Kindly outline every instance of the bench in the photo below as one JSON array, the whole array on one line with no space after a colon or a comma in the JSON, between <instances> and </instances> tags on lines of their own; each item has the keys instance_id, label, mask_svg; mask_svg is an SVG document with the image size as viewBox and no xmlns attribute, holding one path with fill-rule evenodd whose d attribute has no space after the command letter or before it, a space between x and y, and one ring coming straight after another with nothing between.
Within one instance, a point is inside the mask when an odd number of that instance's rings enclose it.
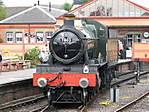
<instances>
[{"instance_id":1,"label":"bench","mask_svg":"<svg viewBox=\"0 0 149 112\"><path fill-rule=\"evenodd\" d=\"M29 60L22 60L18 62L18 68L21 69L25 69L30 68L31 64L31 61Z\"/></svg>"},{"instance_id":2,"label":"bench","mask_svg":"<svg viewBox=\"0 0 149 112\"><path fill-rule=\"evenodd\" d=\"M11 57L3 57L3 59L1 63L0 64L0 69L1 67L0 71L4 71L17 70L17 67L16 62L19 61L18 57L17 56L13 56Z\"/></svg>"},{"instance_id":3,"label":"bench","mask_svg":"<svg viewBox=\"0 0 149 112\"><path fill-rule=\"evenodd\" d=\"M25 69L32 67L31 66L31 61L29 60L24 60L23 67Z\"/></svg>"},{"instance_id":4,"label":"bench","mask_svg":"<svg viewBox=\"0 0 149 112\"><path fill-rule=\"evenodd\" d=\"M0 64L0 72L3 71L4 72L9 71L13 71L23 69L30 68L31 63L30 60L19 60L17 56L12 56L14 57L3 57L3 60Z\"/></svg>"},{"instance_id":5,"label":"bench","mask_svg":"<svg viewBox=\"0 0 149 112\"><path fill-rule=\"evenodd\" d=\"M9 61L2 61L0 64L1 68L0 66L1 70L2 71L9 71Z\"/></svg>"}]
</instances>

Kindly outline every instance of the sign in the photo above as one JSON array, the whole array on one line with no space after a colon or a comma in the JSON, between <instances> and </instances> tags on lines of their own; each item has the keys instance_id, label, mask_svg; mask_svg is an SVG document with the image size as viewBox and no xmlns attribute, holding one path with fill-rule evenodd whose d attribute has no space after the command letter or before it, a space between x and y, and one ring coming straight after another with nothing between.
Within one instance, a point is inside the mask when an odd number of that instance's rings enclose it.
<instances>
[{"instance_id":1,"label":"sign","mask_svg":"<svg viewBox=\"0 0 149 112\"><path fill-rule=\"evenodd\" d=\"M143 34L144 38L149 38L149 32L144 32Z\"/></svg>"},{"instance_id":2,"label":"sign","mask_svg":"<svg viewBox=\"0 0 149 112\"><path fill-rule=\"evenodd\" d=\"M127 58L131 58L132 56L132 50L126 50L126 56Z\"/></svg>"},{"instance_id":3,"label":"sign","mask_svg":"<svg viewBox=\"0 0 149 112\"><path fill-rule=\"evenodd\" d=\"M144 43L149 43L149 39L141 39L141 42Z\"/></svg>"}]
</instances>

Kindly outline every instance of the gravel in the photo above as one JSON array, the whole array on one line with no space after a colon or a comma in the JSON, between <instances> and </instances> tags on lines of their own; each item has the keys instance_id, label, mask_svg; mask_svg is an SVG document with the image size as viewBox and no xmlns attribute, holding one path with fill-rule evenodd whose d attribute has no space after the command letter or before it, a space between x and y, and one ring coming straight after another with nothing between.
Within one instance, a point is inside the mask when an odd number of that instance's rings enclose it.
<instances>
[{"instance_id":1,"label":"gravel","mask_svg":"<svg viewBox=\"0 0 149 112\"><path fill-rule=\"evenodd\" d=\"M143 79L139 80L141 81L135 85L124 85L120 87L119 88L119 102L114 103L110 101L110 90L107 90L102 97L98 97L93 104L88 110L88 112L113 112L117 109L123 106L132 101L146 92L149 91L149 75L147 75L147 77ZM149 97L146 98L142 101L144 102L141 102L135 106L134 107L133 109L126 111L129 112L149 112Z\"/></svg>"}]
</instances>

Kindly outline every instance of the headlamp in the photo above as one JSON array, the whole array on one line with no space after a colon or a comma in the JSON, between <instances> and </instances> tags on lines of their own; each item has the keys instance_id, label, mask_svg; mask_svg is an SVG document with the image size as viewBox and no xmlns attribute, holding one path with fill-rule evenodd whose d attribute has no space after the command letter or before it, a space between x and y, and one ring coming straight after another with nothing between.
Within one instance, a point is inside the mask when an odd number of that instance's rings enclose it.
<instances>
[{"instance_id":1,"label":"headlamp","mask_svg":"<svg viewBox=\"0 0 149 112\"><path fill-rule=\"evenodd\" d=\"M39 78L37 81L38 86L41 87L45 87L47 84L47 79L45 78Z\"/></svg>"},{"instance_id":2,"label":"headlamp","mask_svg":"<svg viewBox=\"0 0 149 112\"><path fill-rule=\"evenodd\" d=\"M79 85L83 88L87 88L89 84L89 80L86 78L81 78L79 82Z\"/></svg>"}]
</instances>

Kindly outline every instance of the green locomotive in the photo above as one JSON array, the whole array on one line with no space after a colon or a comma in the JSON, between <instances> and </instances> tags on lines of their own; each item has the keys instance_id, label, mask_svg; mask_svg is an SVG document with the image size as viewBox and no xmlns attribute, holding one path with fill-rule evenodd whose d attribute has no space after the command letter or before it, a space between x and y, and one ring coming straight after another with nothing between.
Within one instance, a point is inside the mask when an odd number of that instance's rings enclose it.
<instances>
[{"instance_id":1,"label":"green locomotive","mask_svg":"<svg viewBox=\"0 0 149 112\"><path fill-rule=\"evenodd\" d=\"M109 67L110 63L113 63L117 61L117 45L115 40L108 40L108 31L107 27L100 23L96 21L85 19L75 20L71 19L69 20L65 20L63 26L59 30L55 32L50 40L49 47L50 45L51 58L47 64L41 64L37 66L37 69L33 79L33 85L38 86L42 88L44 93L48 98L49 102L49 105L56 103L80 103L87 104L85 103L103 87L109 86L112 78L112 68ZM115 54L113 57L113 53Z\"/></svg>"}]
</instances>

